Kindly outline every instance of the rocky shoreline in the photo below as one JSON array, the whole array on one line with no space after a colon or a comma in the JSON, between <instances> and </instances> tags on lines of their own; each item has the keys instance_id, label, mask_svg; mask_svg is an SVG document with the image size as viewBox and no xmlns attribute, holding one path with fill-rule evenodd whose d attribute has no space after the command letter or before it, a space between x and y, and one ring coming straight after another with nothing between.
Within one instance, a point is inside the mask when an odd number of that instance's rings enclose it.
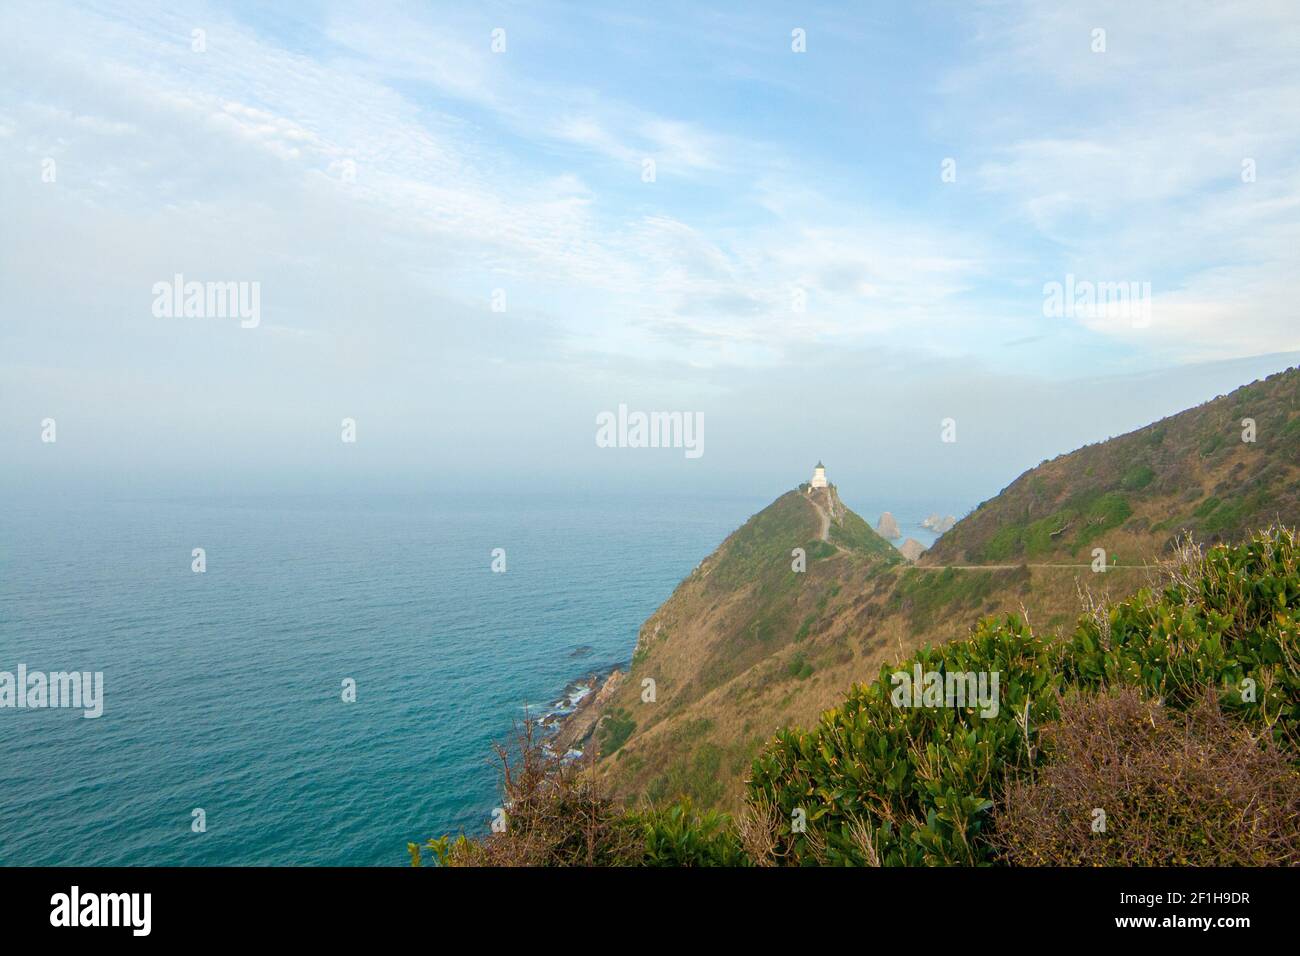
<instances>
[{"instance_id":1,"label":"rocky shoreline","mask_svg":"<svg viewBox=\"0 0 1300 956\"><path fill-rule=\"evenodd\" d=\"M582 756L599 723L600 713L604 704L625 678L627 663L620 663L602 671L593 671L588 675L571 681L566 687L564 693L537 722L546 739L543 745L547 752L567 760Z\"/></svg>"}]
</instances>

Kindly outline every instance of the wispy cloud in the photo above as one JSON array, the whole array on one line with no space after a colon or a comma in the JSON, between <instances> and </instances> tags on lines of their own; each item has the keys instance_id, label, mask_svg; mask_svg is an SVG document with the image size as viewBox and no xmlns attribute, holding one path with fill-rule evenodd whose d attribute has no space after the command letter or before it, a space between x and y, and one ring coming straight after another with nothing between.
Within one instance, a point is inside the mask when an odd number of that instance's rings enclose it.
<instances>
[{"instance_id":1,"label":"wispy cloud","mask_svg":"<svg viewBox=\"0 0 1300 956\"><path fill-rule=\"evenodd\" d=\"M382 320L419 341L434 328L462 350L474 343L449 332L445 315L490 317L489 294L506 290L511 319L547 327L547 361L583 362L593 353L676 362L683 370L805 362L808 347L877 347L1016 365L1030 347L1039 363L1069 374L1081 341L1101 360L1161 364L1300 348L1289 295L1297 233L1300 79L1286 67L1300 49L1295 17L1285 4L1258 4L1246 15L1206 5L1193 17L1167 5L983 5L950 21L952 60L931 58L913 35L830 8L810 8L793 24L774 14L738 24L683 5L639 22L548 10L328 6L287 27L207 6L78 8L16 3L2 11L0 123L7 197L27 244L97 259L76 268L125 289L193 263L265 277L276 327L342 335L365 302L395 305ZM1151 280L1155 299L1152 325L1139 328L1085 315L1053 326L1041 316L1042 284L1069 272L1104 281ZM14 302L77 296L33 278L19 250L0 269ZM901 46L890 86L878 77L855 93L860 46ZM66 241L58 230L77 220L89 235L120 237L103 251ZM925 101L920 120L888 112L891 87ZM864 101L884 120L874 127L824 105ZM58 187L41 193L40 162L58 162ZM789 51L790 26L808 28L809 53ZM958 159L957 183L940 181L940 160ZM507 29L508 52L492 53L491 29ZM1106 53L1090 51L1091 30L1107 29ZM1240 179L1246 158L1257 162L1255 182ZM206 30L206 51L192 49L192 30ZM655 182L642 181L642 160L655 160ZM455 303L425 314L419 302ZM998 344L1026 342L1013 356Z\"/></svg>"}]
</instances>

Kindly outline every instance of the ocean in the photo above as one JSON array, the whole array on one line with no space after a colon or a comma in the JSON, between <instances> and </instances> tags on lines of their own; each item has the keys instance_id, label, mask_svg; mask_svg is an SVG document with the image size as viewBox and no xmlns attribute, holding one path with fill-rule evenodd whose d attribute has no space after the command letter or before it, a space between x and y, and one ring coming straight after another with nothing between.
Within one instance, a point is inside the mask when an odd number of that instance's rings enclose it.
<instances>
[{"instance_id":1,"label":"ocean","mask_svg":"<svg viewBox=\"0 0 1300 956\"><path fill-rule=\"evenodd\" d=\"M103 672L103 716L92 720L71 709L0 708L0 865L405 865L407 842L459 831L483 832L497 801L497 770L490 750L525 713L544 714L575 679L628 661L640 625L693 567L770 497L475 496L461 497L320 497L85 501L18 499L0 509L0 670ZM903 533L929 544L920 509L896 509ZM205 549L206 572L192 571L194 548ZM492 572L495 548L504 548L506 571ZM355 681L355 702L344 701L344 681ZM207 830L191 829L200 808Z\"/></svg>"}]
</instances>

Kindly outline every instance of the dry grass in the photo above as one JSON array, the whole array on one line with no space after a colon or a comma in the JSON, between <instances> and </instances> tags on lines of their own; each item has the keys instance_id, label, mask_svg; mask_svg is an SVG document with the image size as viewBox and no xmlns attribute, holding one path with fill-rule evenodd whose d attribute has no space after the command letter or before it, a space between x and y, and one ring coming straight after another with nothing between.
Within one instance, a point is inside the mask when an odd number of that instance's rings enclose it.
<instances>
[{"instance_id":1,"label":"dry grass","mask_svg":"<svg viewBox=\"0 0 1300 956\"><path fill-rule=\"evenodd\" d=\"M512 745L495 747L501 766L506 828L477 840L461 839L450 845L441 863L448 866L620 866L638 862L644 850L643 838L636 825L628 821L620 803L609 795L591 760L561 761L547 754L535 736L535 723L526 719L516 725Z\"/></svg>"},{"instance_id":2,"label":"dry grass","mask_svg":"<svg viewBox=\"0 0 1300 956\"><path fill-rule=\"evenodd\" d=\"M1212 691L1187 713L1172 712L1130 688L1107 695L1062 701L1061 719L1043 728L1042 739L1051 756L1035 780L1011 783L994 817L993 842L1011 865L1093 866L1300 865L1300 773L1268 736L1224 717ZM1105 832L1093 832L1098 809L1105 814Z\"/></svg>"}]
</instances>

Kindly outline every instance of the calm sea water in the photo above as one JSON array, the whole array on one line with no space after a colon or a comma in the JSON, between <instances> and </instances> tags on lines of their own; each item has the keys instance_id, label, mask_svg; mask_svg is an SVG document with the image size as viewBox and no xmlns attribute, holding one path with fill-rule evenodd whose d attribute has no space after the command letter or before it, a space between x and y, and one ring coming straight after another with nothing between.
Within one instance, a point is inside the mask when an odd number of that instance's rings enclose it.
<instances>
[{"instance_id":1,"label":"calm sea water","mask_svg":"<svg viewBox=\"0 0 1300 956\"><path fill-rule=\"evenodd\" d=\"M402 865L407 840L485 828L496 800L497 776L489 752L527 705L544 710L574 678L628 660L640 625L699 560L768 498L474 498L350 500L330 498L8 503L0 513L0 669L103 671L104 716L90 720L71 710L0 709L0 865L274 864ZM905 534L920 538L920 510L914 517L896 511ZM206 548L207 573L191 572L191 549ZM491 573L491 551L506 548L507 573ZM190 831L194 808L206 811L207 833ZM343 679L356 680L357 702L342 702Z\"/></svg>"}]
</instances>

